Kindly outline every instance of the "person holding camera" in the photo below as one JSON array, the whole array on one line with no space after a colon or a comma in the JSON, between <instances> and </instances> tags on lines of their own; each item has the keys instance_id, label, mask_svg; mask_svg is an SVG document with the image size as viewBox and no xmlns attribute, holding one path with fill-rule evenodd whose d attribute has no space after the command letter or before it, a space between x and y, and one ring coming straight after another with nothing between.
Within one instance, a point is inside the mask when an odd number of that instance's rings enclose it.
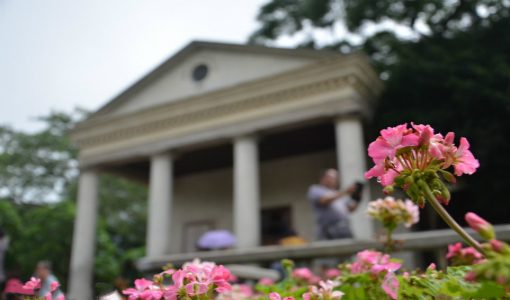
<instances>
[{"instance_id":1,"label":"person holding camera","mask_svg":"<svg viewBox=\"0 0 510 300\"><path fill-rule=\"evenodd\" d=\"M358 203L361 198L361 194L362 184L355 184L343 190L338 190L339 177L337 169L327 169L320 172L319 177L319 183L311 186L308 191L308 197L316 214L317 234L319 240L329 240L347 238L352 238L353 236L349 226L349 213L353 211L358 207Z\"/></svg>"}]
</instances>

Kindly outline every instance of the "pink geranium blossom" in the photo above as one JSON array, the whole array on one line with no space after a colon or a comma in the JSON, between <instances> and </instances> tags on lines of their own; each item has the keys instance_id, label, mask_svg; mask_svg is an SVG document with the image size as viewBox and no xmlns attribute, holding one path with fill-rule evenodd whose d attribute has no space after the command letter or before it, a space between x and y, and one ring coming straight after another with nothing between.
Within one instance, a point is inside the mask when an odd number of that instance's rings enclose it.
<instances>
[{"instance_id":1,"label":"pink geranium blossom","mask_svg":"<svg viewBox=\"0 0 510 300\"><path fill-rule=\"evenodd\" d=\"M303 280L307 280L313 276L313 274L310 269L306 268L297 268L293 270L292 275L294 278Z\"/></svg>"},{"instance_id":2,"label":"pink geranium blossom","mask_svg":"<svg viewBox=\"0 0 510 300\"><path fill-rule=\"evenodd\" d=\"M339 282L334 282L330 280L325 281L327 282L321 281L319 283L320 289L315 286L309 286L309 292L304 294L303 295L303 300L339 300L345 293L338 291L333 291L333 288L339 285Z\"/></svg>"},{"instance_id":3,"label":"pink geranium blossom","mask_svg":"<svg viewBox=\"0 0 510 300\"><path fill-rule=\"evenodd\" d=\"M455 153L456 158L454 164L455 171L455 175L459 176L463 174L473 174L479 166L479 162L474 157L472 153L468 150L470 146L466 138L461 138L459 147Z\"/></svg>"},{"instance_id":4,"label":"pink geranium blossom","mask_svg":"<svg viewBox=\"0 0 510 300\"><path fill-rule=\"evenodd\" d=\"M381 286L386 294L390 295L393 299L397 299L398 292L399 288L399 282L394 273L395 272L388 272L390 273L386 274L383 282Z\"/></svg>"},{"instance_id":5,"label":"pink geranium blossom","mask_svg":"<svg viewBox=\"0 0 510 300\"><path fill-rule=\"evenodd\" d=\"M352 274L358 274L363 272L367 272L371 273L375 276L379 276L379 273L383 273L389 271L395 271L401 267L401 262L391 262L389 255L374 251L366 250L357 254L358 261L352 264L350 270Z\"/></svg>"},{"instance_id":6,"label":"pink geranium blossom","mask_svg":"<svg viewBox=\"0 0 510 300\"><path fill-rule=\"evenodd\" d=\"M56 281L50 284L50 288L51 292L55 291L60 285L59 282Z\"/></svg>"},{"instance_id":7,"label":"pink geranium blossom","mask_svg":"<svg viewBox=\"0 0 510 300\"><path fill-rule=\"evenodd\" d=\"M282 297L277 293L275 292L269 294L269 299L272 300L282 300ZM289 296L291 297L287 297L283 298L283 300L295 300L293 296Z\"/></svg>"},{"instance_id":8,"label":"pink geranium blossom","mask_svg":"<svg viewBox=\"0 0 510 300\"><path fill-rule=\"evenodd\" d=\"M479 263L484 261L484 256L471 247L463 248L461 243L457 243L452 245L448 245L448 252L445 257L452 260L452 265L471 265Z\"/></svg>"},{"instance_id":9,"label":"pink geranium blossom","mask_svg":"<svg viewBox=\"0 0 510 300\"><path fill-rule=\"evenodd\" d=\"M271 285L275 283L275 281L269 278L263 278L259 280L259 283L263 285Z\"/></svg>"},{"instance_id":10,"label":"pink geranium blossom","mask_svg":"<svg viewBox=\"0 0 510 300\"><path fill-rule=\"evenodd\" d=\"M326 277L330 279L336 278L337 277L342 276L342 272L341 274L340 270L336 269L329 269L326 273Z\"/></svg>"},{"instance_id":11,"label":"pink geranium blossom","mask_svg":"<svg viewBox=\"0 0 510 300\"><path fill-rule=\"evenodd\" d=\"M32 290L34 290L39 283L40 283L41 279L36 279L35 277L31 277L30 281L26 282L24 286L23 285L23 289Z\"/></svg>"},{"instance_id":12,"label":"pink geranium blossom","mask_svg":"<svg viewBox=\"0 0 510 300\"><path fill-rule=\"evenodd\" d=\"M143 300L152 300L152 298L161 299L163 292L155 290L151 290L152 285L153 287L153 282L143 278L135 280L135 289L131 288L122 292L126 295L129 295L128 300L135 300L139 298Z\"/></svg>"},{"instance_id":13,"label":"pink geranium blossom","mask_svg":"<svg viewBox=\"0 0 510 300\"><path fill-rule=\"evenodd\" d=\"M444 139L440 133L435 133L433 128L429 125L411 123L413 128L407 128L407 124L390 127L381 131L381 136L368 146L368 155L372 158L375 165L364 175L368 179L376 177L384 188L383 192L387 195L393 192L394 187L402 187L414 203L423 208L425 204L426 194L429 198L432 192L440 203L449 204L450 194L442 180L432 173L441 173L445 180L453 183L457 182L455 176L445 169L453 165L456 176L467 174L473 174L480 165L469 150L469 144L466 138L462 137L458 149L454 144L454 134L449 132ZM429 192L425 186L430 187Z\"/></svg>"}]
</instances>

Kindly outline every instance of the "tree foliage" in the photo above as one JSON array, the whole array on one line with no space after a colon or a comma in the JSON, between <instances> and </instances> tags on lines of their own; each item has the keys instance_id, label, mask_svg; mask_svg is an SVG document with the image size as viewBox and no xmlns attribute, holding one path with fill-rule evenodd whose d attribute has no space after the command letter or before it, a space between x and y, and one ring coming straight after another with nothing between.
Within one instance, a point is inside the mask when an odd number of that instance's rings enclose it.
<instances>
[{"instance_id":1,"label":"tree foliage","mask_svg":"<svg viewBox=\"0 0 510 300\"><path fill-rule=\"evenodd\" d=\"M499 223L507 222L510 215L510 206L506 200L505 187L510 180L510 174L506 171L510 166L510 160L506 157L510 150L510 72L510 1L506 0L347 0L314 1L310 0L273 0L261 8L258 18L262 27L251 35L250 43L269 44L283 36L306 32L304 40L298 41L302 46L326 48L347 53L355 51L364 51L386 82L386 90L381 97L375 111L375 118L369 133L370 139L377 136L379 129L408 122L431 124L442 133L452 131L469 139L474 155L479 159L481 166L475 175L461 177L453 194L449 209L458 220L468 210L475 210ZM343 25L350 37L358 36L357 43L346 37L334 37L333 43L325 44L312 32L326 28L331 29ZM390 30L387 24L393 24ZM310 9L310 4L317 7ZM494 210L495 201L498 209Z\"/></svg>"},{"instance_id":2,"label":"tree foliage","mask_svg":"<svg viewBox=\"0 0 510 300\"><path fill-rule=\"evenodd\" d=\"M76 116L83 116L84 112L79 112L74 114L54 113L40 119L46 126L41 131L34 133L20 132L6 126L0 126L0 192L0 226L4 227L11 241L6 257L6 270L20 272L24 279L28 279L33 273L37 260L48 260L54 263L54 272L65 288L68 275L76 205L78 169L77 152L67 133L76 120ZM130 263L144 254L147 188L124 179L105 174L100 177L100 187L95 275L95 282L111 283L119 276L128 272L134 278L139 275Z\"/></svg>"}]
</instances>

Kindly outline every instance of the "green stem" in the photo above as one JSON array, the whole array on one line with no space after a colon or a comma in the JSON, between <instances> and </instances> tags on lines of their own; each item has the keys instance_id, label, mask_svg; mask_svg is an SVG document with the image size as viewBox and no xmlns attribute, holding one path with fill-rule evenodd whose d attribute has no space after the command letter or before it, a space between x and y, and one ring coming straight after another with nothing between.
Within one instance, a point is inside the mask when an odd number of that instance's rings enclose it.
<instances>
[{"instance_id":1,"label":"green stem","mask_svg":"<svg viewBox=\"0 0 510 300\"><path fill-rule=\"evenodd\" d=\"M393 228L388 228L386 244L386 248L385 253L389 255L391 255L392 249L392 236Z\"/></svg>"},{"instance_id":2,"label":"green stem","mask_svg":"<svg viewBox=\"0 0 510 300\"><path fill-rule=\"evenodd\" d=\"M455 231L472 247L485 257L487 257L486 251L481 247L479 243L475 240L466 232L464 230L447 212L442 206L433 194L428 185L424 183L424 190L426 198L428 199L430 203L437 212L450 227Z\"/></svg>"}]
</instances>

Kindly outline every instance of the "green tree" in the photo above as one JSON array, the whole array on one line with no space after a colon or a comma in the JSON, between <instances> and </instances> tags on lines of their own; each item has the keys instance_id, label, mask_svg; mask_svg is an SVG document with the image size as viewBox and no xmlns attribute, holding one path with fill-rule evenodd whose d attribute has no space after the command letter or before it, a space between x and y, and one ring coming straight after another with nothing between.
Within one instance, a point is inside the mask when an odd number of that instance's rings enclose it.
<instances>
[{"instance_id":1,"label":"green tree","mask_svg":"<svg viewBox=\"0 0 510 300\"><path fill-rule=\"evenodd\" d=\"M510 131L510 17L510 0L475 0L471 1L421 0L412 1L402 0L273 0L261 8L258 18L262 27L250 36L250 43L270 44L283 36L293 35L303 37L297 42L300 47L326 48L343 52L364 51L386 82L386 90L379 101L369 139L375 138L381 128L412 121L418 123L430 124L442 133L455 132L458 138L465 135L471 143L473 152L482 165L474 175L461 177L457 185L459 189L453 193L449 209L459 221L467 210L475 210L496 223L507 223L510 216L510 206L506 200L506 186L510 179L510 174L506 171L510 165L507 155L510 150L508 135ZM342 26L348 33L341 37L331 36L331 42L324 43L316 33L334 29ZM393 24L393 28L400 28L389 30L387 24ZM494 210L495 202L498 208Z\"/></svg>"},{"instance_id":2,"label":"green tree","mask_svg":"<svg viewBox=\"0 0 510 300\"><path fill-rule=\"evenodd\" d=\"M31 134L17 131L5 126L0 126L0 184L1 188L0 213L0 226L4 227L11 240L6 259L6 270L20 270L25 279L32 275L36 262L42 259L53 261L55 274L65 286L68 275L76 203L78 169L77 152L67 133L77 119L86 113L78 110L75 114L53 113L39 119L46 125L41 131ZM99 210L95 275L96 282L110 283L125 272L138 276L130 262L144 254L147 188L124 179L105 174L100 179Z\"/></svg>"}]
</instances>

